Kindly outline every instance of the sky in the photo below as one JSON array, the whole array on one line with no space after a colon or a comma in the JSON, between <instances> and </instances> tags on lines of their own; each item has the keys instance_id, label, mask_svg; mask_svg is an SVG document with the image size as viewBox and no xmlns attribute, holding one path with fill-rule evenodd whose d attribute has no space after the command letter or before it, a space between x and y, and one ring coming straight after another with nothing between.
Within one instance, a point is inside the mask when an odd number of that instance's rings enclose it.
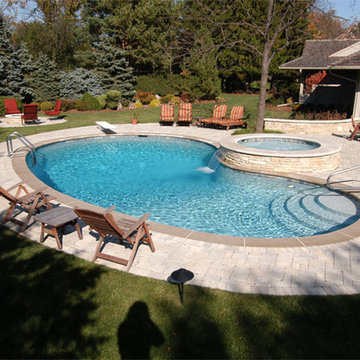
<instances>
[{"instance_id":1,"label":"sky","mask_svg":"<svg viewBox=\"0 0 360 360\"><path fill-rule=\"evenodd\" d=\"M347 19L353 20L356 18L360 20L360 0L328 0L328 3L329 1L331 7L336 11L336 15Z\"/></svg>"}]
</instances>

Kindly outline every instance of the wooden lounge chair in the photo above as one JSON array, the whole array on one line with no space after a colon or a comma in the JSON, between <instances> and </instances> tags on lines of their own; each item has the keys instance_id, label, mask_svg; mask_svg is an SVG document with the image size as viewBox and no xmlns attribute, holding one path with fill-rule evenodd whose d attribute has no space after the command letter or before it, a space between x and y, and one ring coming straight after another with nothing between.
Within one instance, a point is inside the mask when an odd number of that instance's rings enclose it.
<instances>
[{"instance_id":1,"label":"wooden lounge chair","mask_svg":"<svg viewBox=\"0 0 360 360\"><path fill-rule=\"evenodd\" d=\"M172 126L175 120L174 115L174 106L171 104L162 104L161 107L160 122L159 120L160 125L164 125L165 124L170 125Z\"/></svg>"},{"instance_id":2,"label":"wooden lounge chair","mask_svg":"<svg viewBox=\"0 0 360 360\"><path fill-rule=\"evenodd\" d=\"M60 115L61 106L62 104L62 100L57 100L55 105L54 109L49 111L45 111L45 114L49 116L56 116Z\"/></svg>"},{"instance_id":3,"label":"wooden lounge chair","mask_svg":"<svg viewBox=\"0 0 360 360\"><path fill-rule=\"evenodd\" d=\"M359 135L360 129L360 122L355 123L353 116L352 119L351 117L352 121L353 130L351 134L349 139L350 141L354 140L357 135Z\"/></svg>"},{"instance_id":4,"label":"wooden lounge chair","mask_svg":"<svg viewBox=\"0 0 360 360\"><path fill-rule=\"evenodd\" d=\"M205 126L209 126L213 125L213 122L216 121L220 120L224 120L226 116L227 106L228 105L215 105L214 108L213 112L213 116L210 118L199 119L196 124L198 125Z\"/></svg>"},{"instance_id":5,"label":"wooden lounge chair","mask_svg":"<svg viewBox=\"0 0 360 360\"><path fill-rule=\"evenodd\" d=\"M22 116L21 117L23 123L25 124L29 122L39 121L38 120L38 114L37 116L38 109L38 105L36 104L25 104L24 107L24 112Z\"/></svg>"},{"instance_id":6,"label":"wooden lounge chair","mask_svg":"<svg viewBox=\"0 0 360 360\"><path fill-rule=\"evenodd\" d=\"M229 127L237 126L241 126L245 128L247 127L247 122L243 122L244 107L242 106L233 106L229 119L214 119L211 123L211 124L221 128L226 128L227 131L231 128Z\"/></svg>"},{"instance_id":7,"label":"wooden lounge chair","mask_svg":"<svg viewBox=\"0 0 360 360\"><path fill-rule=\"evenodd\" d=\"M23 210L27 211L28 214L20 230L20 232L24 231L28 224L32 215L39 212L40 208L53 209L50 200L54 199L43 192L46 187L30 192L23 181L6 190L0 186L0 195L9 201L10 206L7 212L2 220L2 223L6 223L10 218L12 213L16 206L18 206ZM14 195L9 192L14 191L16 188L16 192ZM23 191L24 195L20 196Z\"/></svg>"},{"instance_id":8,"label":"wooden lounge chair","mask_svg":"<svg viewBox=\"0 0 360 360\"><path fill-rule=\"evenodd\" d=\"M177 125L185 125L189 126L191 124L192 120L192 104L190 103L180 103L179 108L179 113L178 118Z\"/></svg>"},{"instance_id":9,"label":"wooden lounge chair","mask_svg":"<svg viewBox=\"0 0 360 360\"><path fill-rule=\"evenodd\" d=\"M17 106L17 104L15 99L4 99L4 103L5 107L6 115L20 115L21 113Z\"/></svg>"},{"instance_id":10,"label":"wooden lounge chair","mask_svg":"<svg viewBox=\"0 0 360 360\"><path fill-rule=\"evenodd\" d=\"M129 271L133 262L140 241L149 243L151 251L154 252L155 248L146 223L147 218L150 217L148 213L144 214L140 219L134 221L124 220L116 221L112 214L112 212L116 206L112 206L103 213L93 211L84 209L75 208L74 211L83 221L100 234L100 237L93 260L94 261L99 258L126 266L126 271ZM120 239L121 244L125 240L131 244L132 248L130 256L128 260L101 252L104 240L107 235L114 236Z\"/></svg>"}]
</instances>

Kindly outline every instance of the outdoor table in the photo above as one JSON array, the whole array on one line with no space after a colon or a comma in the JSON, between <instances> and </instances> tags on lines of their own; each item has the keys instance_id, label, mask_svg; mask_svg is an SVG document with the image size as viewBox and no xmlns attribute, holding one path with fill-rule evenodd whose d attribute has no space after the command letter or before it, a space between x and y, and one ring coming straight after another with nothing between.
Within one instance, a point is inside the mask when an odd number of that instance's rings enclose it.
<instances>
[{"instance_id":1,"label":"outdoor table","mask_svg":"<svg viewBox=\"0 0 360 360\"><path fill-rule=\"evenodd\" d=\"M183 268L180 268L180 269L173 272L172 273L170 277L174 281L178 284L179 291L181 303L183 304L183 295L184 283L190 280L194 277L194 274L190 271Z\"/></svg>"},{"instance_id":2,"label":"outdoor table","mask_svg":"<svg viewBox=\"0 0 360 360\"><path fill-rule=\"evenodd\" d=\"M60 206L40 213L34 216L35 220L41 223L41 230L40 241L42 244L45 240L44 233L47 233L55 237L58 248L62 250L62 244L59 238L58 234L58 230L63 228L67 225L75 225L78 235L79 239L83 238L79 225L78 221L78 217L73 210L73 209Z\"/></svg>"}]
</instances>

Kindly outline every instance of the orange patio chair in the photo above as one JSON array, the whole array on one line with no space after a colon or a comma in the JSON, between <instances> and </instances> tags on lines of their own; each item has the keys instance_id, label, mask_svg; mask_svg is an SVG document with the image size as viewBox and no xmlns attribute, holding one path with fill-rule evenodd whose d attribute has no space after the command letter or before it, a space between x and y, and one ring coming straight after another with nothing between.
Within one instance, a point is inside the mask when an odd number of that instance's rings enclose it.
<instances>
[{"instance_id":1,"label":"orange patio chair","mask_svg":"<svg viewBox=\"0 0 360 360\"><path fill-rule=\"evenodd\" d=\"M9 201L10 206L7 212L2 220L2 223L6 223L10 218L15 208L16 207L20 207L23 211L29 212L20 230L20 232L24 231L28 224L31 218L31 216L38 212L42 208L48 209L52 209L52 206L49 200L53 200L55 198L48 195L43 192L46 187L30 192L24 183L25 182L21 182L16 184L8 189L4 189L4 188L0 186L0 195ZM12 194L11 191L16 190L16 194ZM24 195L20 196L23 191Z\"/></svg>"},{"instance_id":2,"label":"orange patio chair","mask_svg":"<svg viewBox=\"0 0 360 360\"><path fill-rule=\"evenodd\" d=\"M45 111L45 114L49 116L56 116L60 115L61 106L62 104L62 100L57 100L55 105L54 109L49 111Z\"/></svg>"},{"instance_id":3,"label":"orange patio chair","mask_svg":"<svg viewBox=\"0 0 360 360\"><path fill-rule=\"evenodd\" d=\"M242 106L233 106L232 110L231 111L230 118L226 119L213 119L212 124L221 128L225 127L227 131L228 130L233 126L241 126L245 128L247 127L247 122L243 122L244 107Z\"/></svg>"},{"instance_id":4,"label":"orange patio chair","mask_svg":"<svg viewBox=\"0 0 360 360\"><path fill-rule=\"evenodd\" d=\"M146 221L150 214L146 213L140 218L134 221L123 219L116 220L112 214L115 206L112 206L103 213L96 212L91 210L75 208L74 211L83 221L100 234L100 237L93 260L94 261L99 258L126 266L126 270L129 271L135 257L137 249L141 241L148 243L152 252L154 252L155 248ZM103 253L102 251L105 247L104 240L107 235L113 236L119 238L121 245L125 239L132 247L129 260L124 259L113 255Z\"/></svg>"},{"instance_id":5,"label":"orange patio chair","mask_svg":"<svg viewBox=\"0 0 360 360\"><path fill-rule=\"evenodd\" d=\"M164 125L165 124L170 125L172 126L175 120L174 115L174 106L171 104L162 104L161 107L160 122L159 120L160 125Z\"/></svg>"},{"instance_id":6,"label":"orange patio chair","mask_svg":"<svg viewBox=\"0 0 360 360\"><path fill-rule=\"evenodd\" d=\"M21 114L21 113L17 106L16 99L4 99L4 103L6 112L6 116L7 115Z\"/></svg>"},{"instance_id":7,"label":"orange patio chair","mask_svg":"<svg viewBox=\"0 0 360 360\"><path fill-rule=\"evenodd\" d=\"M192 104L190 103L180 103L179 107L179 111L177 125L185 125L189 126L191 124L192 120Z\"/></svg>"},{"instance_id":8,"label":"orange patio chair","mask_svg":"<svg viewBox=\"0 0 360 360\"><path fill-rule=\"evenodd\" d=\"M218 120L225 119L226 115L227 107L227 105L215 105L214 108L213 112L213 116L210 118L199 119L196 124L198 125L207 126L213 125L213 122Z\"/></svg>"}]
</instances>

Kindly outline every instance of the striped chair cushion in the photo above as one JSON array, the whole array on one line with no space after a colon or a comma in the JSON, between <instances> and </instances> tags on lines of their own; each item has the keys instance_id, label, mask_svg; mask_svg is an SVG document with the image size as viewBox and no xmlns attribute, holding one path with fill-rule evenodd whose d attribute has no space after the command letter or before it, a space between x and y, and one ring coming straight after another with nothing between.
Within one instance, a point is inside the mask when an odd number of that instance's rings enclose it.
<instances>
[{"instance_id":1,"label":"striped chair cushion","mask_svg":"<svg viewBox=\"0 0 360 360\"><path fill-rule=\"evenodd\" d=\"M192 104L190 103L180 103L179 108L179 112L178 121L191 121L192 119Z\"/></svg>"},{"instance_id":2,"label":"striped chair cushion","mask_svg":"<svg viewBox=\"0 0 360 360\"><path fill-rule=\"evenodd\" d=\"M244 108L243 106L233 106L230 116L230 120L238 120L243 118Z\"/></svg>"},{"instance_id":3,"label":"striped chair cushion","mask_svg":"<svg viewBox=\"0 0 360 360\"><path fill-rule=\"evenodd\" d=\"M218 119L225 118L227 109L227 105L215 105L213 113L213 117L214 119Z\"/></svg>"},{"instance_id":4,"label":"striped chair cushion","mask_svg":"<svg viewBox=\"0 0 360 360\"><path fill-rule=\"evenodd\" d=\"M161 113L160 118L161 116L161 121L174 121L174 106L171 104L163 104L161 107Z\"/></svg>"}]
</instances>

